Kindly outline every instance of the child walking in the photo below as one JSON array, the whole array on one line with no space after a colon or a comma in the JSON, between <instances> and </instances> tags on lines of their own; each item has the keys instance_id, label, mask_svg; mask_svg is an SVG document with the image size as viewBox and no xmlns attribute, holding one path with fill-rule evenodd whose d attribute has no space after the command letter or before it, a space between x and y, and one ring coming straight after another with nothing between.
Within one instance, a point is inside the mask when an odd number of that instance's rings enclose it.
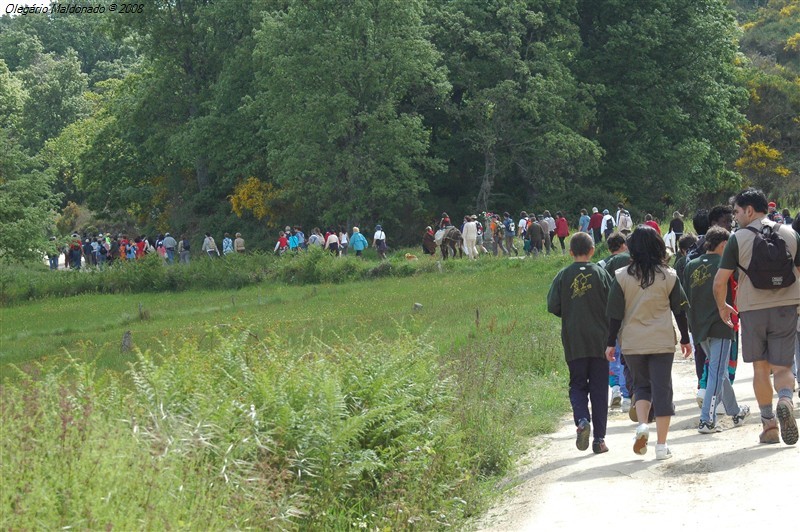
<instances>
[{"instance_id":1,"label":"child walking","mask_svg":"<svg viewBox=\"0 0 800 532\"><path fill-rule=\"evenodd\" d=\"M684 275L686 292L690 305L688 316L690 328L694 336L694 341L700 343L707 356L708 366L708 374L698 431L704 434L710 434L721 430L716 421L716 405L720 400L724 406L726 414L732 416L734 428L741 426L750 412L749 407L745 405L740 407L737 401L727 373L732 344L736 333L722 321L713 298L713 280L719 267L721 256L730 235L728 230L719 226L712 226L705 235L706 253L687 264ZM728 304L732 304L732 293L729 285L727 298Z\"/></svg>"},{"instance_id":2,"label":"child walking","mask_svg":"<svg viewBox=\"0 0 800 532\"><path fill-rule=\"evenodd\" d=\"M609 361L604 353L604 347L608 334L608 323L606 319L606 307L612 278L603 268L591 262L595 249L592 237L586 233L576 233L570 242L570 253L574 262L559 272L553 280L548 296L548 311L562 319L561 337L569 372L569 394L573 412L574 422L577 428L576 447L582 451L588 449L590 434L590 421L594 429L593 452L597 454L608 452L608 448L604 441L607 426ZM593 409L590 415L589 402Z\"/></svg>"}]
</instances>

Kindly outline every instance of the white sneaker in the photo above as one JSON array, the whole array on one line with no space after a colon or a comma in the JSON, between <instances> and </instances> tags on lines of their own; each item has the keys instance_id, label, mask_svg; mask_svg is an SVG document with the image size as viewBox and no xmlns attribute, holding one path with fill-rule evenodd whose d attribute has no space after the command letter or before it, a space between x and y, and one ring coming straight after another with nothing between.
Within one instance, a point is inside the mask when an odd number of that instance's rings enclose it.
<instances>
[{"instance_id":1,"label":"white sneaker","mask_svg":"<svg viewBox=\"0 0 800 532\"><path fill-rule=\"evenodd\" d=\"M697 390L696 398L697 402L699 408L702 408L703 403L705 396L705 394L706 390L701 388Z\"/></svg>"},{"instance_id":2,"label":"white sneaker","mask_svg":"<svg viewBox=\"0 0 800 532\"><path fill-rule=\"evenodd\" d=\"M667 444L656 444L656 460L664 460L672 458L672 454Z\"/></svg>"},{"instance_id":3,"label":"white sneaker","mask_svg":"<svg viewBox=\"0 0 800 532\"><path fill-rule=\"evenodd\" d=\"M623 398L622 401L621 406L621 410L623 413L627 413L631 408L631 399L629 398Z\"/></svg>"},{"instance_id":4,"label":"white sneaker","mask_svg":"<svg viewBox=\"0 0 800 532\"><path fill-rule=\"evenodd\" d=\"M735 427L739 427L744 424L744 420L748 417L750 413L750 409L748 405L741 405L740 409L738 414L732 417L733 425Z\"/></svg>"},{"instance_id":5,"label":"white sneaker","mask_svg":"<svg viewBox=\"0 0 800 532\"><path fill-rule=\"evenodd\" d=\"M640 423L636 430L634 443L633 448L634 453L641 455L646 454L647 450L647 444L649 437L649 426L644 423Z\"/></svg>"},{"instance_id":6,"label":"white sneaker","mask_svg":"<svg viewBox=\"0 0 800 532\"><path fill-rule=\"evenodd\" d=\"M622 399L620 388L618 385L612 387L611 402L609 407L614 408L620 407Z\"/></svg>"}]
</instances>

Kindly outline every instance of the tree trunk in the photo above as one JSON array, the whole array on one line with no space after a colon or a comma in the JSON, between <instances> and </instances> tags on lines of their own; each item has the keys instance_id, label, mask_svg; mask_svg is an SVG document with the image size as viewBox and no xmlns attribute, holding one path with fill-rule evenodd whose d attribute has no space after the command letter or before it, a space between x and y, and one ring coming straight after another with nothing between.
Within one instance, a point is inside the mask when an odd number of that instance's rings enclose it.
<instances>
[{"instance_id":1,"label":"tree trunk","mask_svg":"<svg viewBox=\"0 0 800 532\"><path fill-rule=\"evenodd\" d=\"M477 205L476 205L478 212L488 212L489 199L491 194L496 175L496 163L494 150L487 147L484 152L485 164L485 169L477 199Z\"/></svg>"}]
</instances>

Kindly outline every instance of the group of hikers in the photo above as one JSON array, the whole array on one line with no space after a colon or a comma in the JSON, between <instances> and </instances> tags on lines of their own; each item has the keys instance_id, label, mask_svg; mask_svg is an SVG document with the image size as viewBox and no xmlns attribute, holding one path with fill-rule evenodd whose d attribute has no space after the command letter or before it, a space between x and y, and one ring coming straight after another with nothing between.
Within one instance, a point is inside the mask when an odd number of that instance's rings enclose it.
<instances>
[{"instance_id":1,"label":"group of hikers","mask_svg":"<svg viewBox=\"0 0 800 532\"><path fill-rule=\"evenodd\" d=\"M59 247L54 236L50 238L50 247L46 253L50 268L54 270L59 269L60 255L64 254L64 267L79 270L82 265L102 268L118 261L134 261L154 252L161 256L166 264L180 263L189 264L193 245L184 233L177 241L169 232L153 237L144 235L133 237L123 234L100 233L96 236L73 234L66 245ZM330 229L324 233L318 228L314 228L307 239L300 226L287 226L279 235L273 251L277 254L302 251L314 246L320 247L337 255L346 255L351 248L357 256L362 256L363 250L370 246L367 240L360 232L359 227L353 227L351 236L344 230ZM246 253L245 241L238 231L233 236L225 231L220 247L210 232L206 232L200 250L203 255L213 258ZM381 226L377 224L372 242L380 258L384 259L388 250L386 235Z\"/></svg>"},{"instance_id":2,"label":"group of hikers","mask_svg":"<svg viewBox=\"0 0 800 532\"><path fill-rule=\"evenodd\" d=\"M567 239L571 233L571 225L562 211L556 211L554 217L548 209L538 214L521 211L516 223L508 211L501 215L496 213L482 213L481 217L473 214L465 216L459 228L463 241L463 248L468 258L475 259L482 253L489 253L488 244L493 255L520 255L520 251L515 244L517 238L522 239L522 249L525 256L549 254L555 250L557 241L563 255L567 252ZM623 204L619 203L615 216L605 209L601 213L597 207L593 207L591 216L585 208L581 210L575 230L591 235L595 244L608 239L613 232L629 235L634 227L633 217ZM455 227L447 213L443 211L435 233L432 226L428 226L423 235L423 252L433 255L449 227ZM669 227L670 234L678 238L683 234L683 216L676 211ZM643 224L653 228L661 236L661 231L658 220L652 214L645 214Z\"/></svg>"},{"instance_id":3,"label":"group of hikers","mask_svg":"<svg viewBox=\"0 0 800 532\"><path fill-rule=\"evenodd\" d=\"M754 364L753 387L761 422L760 443L794 445L798 440L798 430L792 400L800 364L800 281L800 214L794 220L786 210L779 212L760 190L749 188L736 195L729 204L699 211L692 220L696 234L685 233L683 224L670 224L670 232L678 235L673 268L668 265L671 256L659 229L645 222L626 234L621 230L604 234L611 256L593 263L597 235L580 231L569 240L573 263L560 271L553 280L547 299L548 311L562 319L561 335L569 374L569 393L576 430L576 447L586 451L591 438L593 453L608 452L605 439L611 387L611 406L621 406L636 424L633 451L640 456L647 453L651 421L655 421L656 434L655 457L660 460L673 457L666 440L675 410L671 373L677 343L684 358L694 354L700 415L697 431L707 435L723 430L717 413L730 417L732 427L742 427L751 412L748 405L739 404L733 389L740 342L743 361Z\"/></svg>"},{"instance_id":4,"label":"group of hikers","mask_svg":"<svg viewBox=\"0 0 800 532\"><path fill-rule=\"evenodd\" d=\"M279 232L278 239L273 250L277 254L282 255L287 252L299 252L315 246L328 251L337 256L346 256L351 248L357 257L363 256L363 251L370 246L368 240L361 232L360 228L356 226L352 227L352 231L349 235L346 229L337 229L330 227L323 233L319 227L313 228L310 235L306 237L300 226L286 226L284 230ZM372 240L372 245L376 250L379 258L385 259L388 250L387 237L382 227L379 223L375 228Z\"/></svg>"},{"instance_id":5,"label":"group of hikers","mask_svg":"<svg viewBox=\"0 0 800 532\"><path fill-rule=\"evenodd\" d=\"M59 247L55 237L51 237L47 256L50 268L54 270L58 269L60 256L64 255L64 268L80 270L82 265L93 266L100 268L119 262L138 260L148 254L155 253L161 256L166 263L173 264L177 257L180 262L188 264L192 246L186 235L181 235L178 241L168 232L149 239L146 235L130 237L126 234L111 235L110 233L100 233L96 236L73 234L66 245ZM225 252L244 252L244 241L237 232L234 241L226 232L223 240Z\"/></svg>"}]
</instances>

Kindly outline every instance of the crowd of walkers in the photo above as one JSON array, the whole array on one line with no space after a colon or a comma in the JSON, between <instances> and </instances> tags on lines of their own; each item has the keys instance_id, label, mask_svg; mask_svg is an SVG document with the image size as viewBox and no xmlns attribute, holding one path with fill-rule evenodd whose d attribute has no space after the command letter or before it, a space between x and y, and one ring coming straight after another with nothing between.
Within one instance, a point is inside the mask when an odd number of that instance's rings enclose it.
<instances>
[{"instance_id":1,"label":"crowd of walkers","mask_svg":"<svg viewBox=\"0 0 800 532\"><path fill-rule=\"evenodd\" d=\"M793 219L785 209L780 213L761 191L750 188L733 197L730 204L699 211L692 220L696 234L686 233L681 214L676 212L668 228L678 244L672 268L668 264L671 254L659 229L646 221L627 233L621 231L618 211L615 230L605 234L607 221L599 225L612 255L596 263L592 260L599 237L590 225L572 237L569 248L574 262L556 275L548 295L548 310L562 319L562 340L569 373L569 389L578 449L587 450L591 439L593 453L608 452L605 437L611 384L611 406L628 405L630 418L636 423L633 450L638 455L647 454L651 422L656 421L655 457L660 460L673 457L667 442L671 418L675 413L671 371L677 343L684 358L694 354L700 412L697 432L709 435L723 430L720 416L730 417L730 429L745 426L751 407L738 403L733 387L740 348L743 361L753 364L753 384L761 425L759 443L795 445L799 439L793 404L800 363L800 234L800 215Z\"/></svg>"},{"instance_id":2,"label":"crowd of walkers","mask_svg":"<svg viewBox=\"0 0 800 532\"><path fill-rule=\"evenodd\" d=\"M65 245L59 247L55 237L51 237L50 246L46 253L50 268L54 270L58 269L62 254L64 267L78 270L83 266L103 268L117 262L134 261L153 253L160 255L166 264L188 264L193 251L191 241L184 233L177 240L169 232L153 237L143 235L131 237L126 234L99 233L95 236L74 234ZM300 226L288 226L280 232L273 250L278 256L288 252L300 252L316 246L338 255L347 255L349 249L358 257L371 245L358 227L353 227L351 235L345 230L338 231L332 228L323 233L320 229L315 227L307 239ZM246 252L245 240L238 231L233 236L225 231L220 246L210 232L206 232L200 250L201 254L211 258L224 257L231 254L242 254ZM372 240L372 245L381 259L385 259L388 249L386 234L380 225L376 225Z\"/></svg>"}]
</instances>

